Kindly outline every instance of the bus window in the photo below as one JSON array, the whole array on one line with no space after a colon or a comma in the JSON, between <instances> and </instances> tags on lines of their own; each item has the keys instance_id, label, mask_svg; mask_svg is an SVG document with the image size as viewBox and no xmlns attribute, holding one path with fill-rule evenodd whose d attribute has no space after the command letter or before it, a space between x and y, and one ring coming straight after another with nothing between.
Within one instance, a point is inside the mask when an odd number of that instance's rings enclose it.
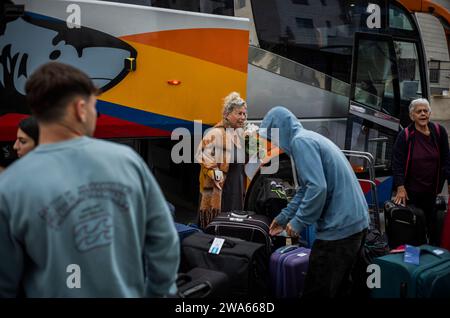
<instances>
[{"instance_id":1,"label":"bus window","mask_svg":"<svg viewBox=\"0 0 450 318\"><path fill-rule=\"evenodd\" d=\"M391 165L391 150L399 125L398 115L399 105L399 92L397 62L394 44L391 36L363 33L356 33L355 37L351 89L349 113L351 114L348 118L345 149L371 152L375 159L377 169L388 171Z\"/></svg>"},{"instance_id":2,"label":"bus window","mask_svg":"<svg viewBox=\"0 0 450 318\"><path fill-rule=\"evenodd\" d=\"M106 1L130 4L151 6L155 7L185 11L198 12L221 15L233 16L234 14L233 0L165 0L102 0Z\"/></svg>"},{"instance_id":3,"label":"bus window","mask_svg":"<svg viewBox=\"0 0 450 318\"><path fill-rule=\"evenodd\" d=\"M399 74L400 94L400 120L403 127L409 123L409 114L408 107L411 101L411 100L422 97L422 89L420 72L419 59L416 44L411 42L394 41L394 45L396 53Z\"/></svg>"},{"instance_id":4,"label":"bus window","mask_svg":"<svg viewBox=\"0 0 450 318\"><path fill-rule=\"evenodd\" d=\"M394 102L393 85L392 62L390 57L389 46L388 42L382 41L361 40L359 44L358 53L357 69L355 87L355 101L374 109L397 117L398 109Z\"/></svg>"},{"instance_id":5,"label":"bus window","mask_svg":"<svg viewBox=\"0 0 450 318\"><path fill-rule=\"evenodd\" d=\"M382 171L388 171L391 167L392 151L396 136L396 132L377 125L374 125L364 120L355 118L353 122L351 135L352 141L352 146L351 150L369 152L374 156L375 162L375 166L378 175L383 175ZM367 171L367 162L360 159L352 158L350 161L353 166L363 166L365 171Z\"/></svg>"},{"instance_id":6,"label":"bus window","mask_svg":"<svg viewBox=\"0 0 450 318\"><path fill-rule=\"evenodd\" d=\"M363 24L361 18L364 7L353 4L349 1L331 0L324 2L318 1L252 0L252 8L256 31L260 47L265 50L282 56L348 83L350 79L351 60L354 31L359 31Z\"/></svg>"},{"instance_id":7,"label":"bus window","mask_svg":"<svg viewBox=\"0 0 450 318\"><path fill-rule=\"evenodd\" d=\"M207 13L221 15L234 16L233 0L192 0L188 1L184 0L151 0L152 6L157 7L188 11Z\"/></svg>"},{"instance_id":8,"label":"bus window","mask_svg":"<svg viewBox=\"0 0 450 318\"><path fill-rule=\"evenodd\" d=\"M394 5L390 4L389 9L389 27L394 29L398 29L410 31L414 31L415 30L407 14L400 8Z\"/></svg>"}]
</instances>

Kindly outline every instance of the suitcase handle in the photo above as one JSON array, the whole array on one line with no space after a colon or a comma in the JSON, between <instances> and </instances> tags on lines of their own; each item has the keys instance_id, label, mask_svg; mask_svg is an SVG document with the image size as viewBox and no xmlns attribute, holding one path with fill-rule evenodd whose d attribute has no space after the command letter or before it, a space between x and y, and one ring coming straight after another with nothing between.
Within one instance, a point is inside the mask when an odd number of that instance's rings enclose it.
<instances>
[{"instance_id":1,"label":"suitcase handle","mask_svg":"<svg viewBox=\"0 0 450 318\"><path fill-rule=\"evenodd\" d=\"M249 218L249 214L239 214L232 212L231 211L229 217L230 219L233 218L245 219Z\"/></svg>"},{"instance_id":2,"label":"suitcase handle","mask_svg":"<svg viewBox=\"0 0 450 318\"><path fill-rule=\"evenodd\" d=\"M427 245L423 246L419 246L421 253L426 253L431 254L440 259L442 259L445 255L445 258L448 258L448 253L445 248L430 246ZM438 250L444 252L440 254L433 251L436 250Z\"/></svg>"},{"instance_id":3,"label":"suitcase handle","mask_svg":"<svg viewBox=\"0 0 450 318\"><path fill-rule=\"evenodd\" d=\"M211 284L207 281L206 282L199 284L190 288L183 292L179 292L180 299L181 298L185 298L190 296L196 293L201 292L202 292L201 298L206 297L211 293L212 289L212 288Z\"/></svg>"},{"instance_id":4,"label":"suitcase handle","mask_svg":"<svg viewBox=\"0 0 450 318\"><path fill-rule=\"evenodd\" d=\"M298 248L298 246L292 245L288 245L290 246L286 246L280 250L280 254L283 254L291 251Z\"/></svg>"},{"instance_id":5,"label":"suitcase handle","mask_svg":"<svg viewBox=\"0 0 450 318\"><path fill-rule=\"evenodd\" d=\"M245 219L250 217L251 216L255 214L255 212L251 211L237 210L234 210L226 212L229 213L229 217Z\"/></svg>"}]
</instances>

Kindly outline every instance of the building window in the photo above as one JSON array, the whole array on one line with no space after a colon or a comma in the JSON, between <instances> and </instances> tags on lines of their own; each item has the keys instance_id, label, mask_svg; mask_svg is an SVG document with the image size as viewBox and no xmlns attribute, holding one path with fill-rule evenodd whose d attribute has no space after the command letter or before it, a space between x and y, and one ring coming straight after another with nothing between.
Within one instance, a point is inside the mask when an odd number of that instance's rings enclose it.
<instances>
[{"instance_id":1,"label":"building window","mask_svg":"<svg viewBox=\"0 0 450 318\"><path fill-rule=\"evenodd\" d=\"M305 5L309 5L309 1L307 0L292 0L292 3L295 4Z\"/></svg>"},{"instance_id":2,"label":"building window","mask_svg":"<svg viewBox=\"0 0 450 318\"><path fill-rule=\"evenodd\" d=\"M439 79L440 75L439 69L430 69L430 83L439 83Z\"/></svg>"},{"instance_id":3,"label":"building window","mask_svg":"<svg viewBox=\"0 0 450 318\"><path fill-rule=\"evenodd\" d=\"M301 29L313 29L314 27L313 20L311 19L300 18L296 17L295 19L297 27Z\"/></svg>"},{"instance_id":4,"label":"building window","mask_svg":"<svg viewBox=\"0 0 450 318\"><path fill-rule=\"evenodd\" d=\"M429 63L430 79L430 83L439 83L440 77L440 61L430 61Z\"/></svg>"}]
</instances>

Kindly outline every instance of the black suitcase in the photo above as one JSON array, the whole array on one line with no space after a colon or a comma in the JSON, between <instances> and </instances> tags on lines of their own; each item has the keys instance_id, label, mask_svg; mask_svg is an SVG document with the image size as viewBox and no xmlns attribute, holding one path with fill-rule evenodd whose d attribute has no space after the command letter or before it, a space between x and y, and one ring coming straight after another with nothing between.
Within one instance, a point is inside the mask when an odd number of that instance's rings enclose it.
<instances>
[{"instance_id":1,"label":"black suitcase","mask_svg":"<svg viewBox=\"0 0 450 318\"><path fill-rule=\"evenodd\" d=\"M384 207L386 226L386 231L390 248L395 248L401 245L406 244L417 246L427 243L426 232L426 225L424 211L413 205L403 206L397 205L391 201L386 201Z\"/></svg>"},{"instance_id":2,"label":"black suitcase","mask_svg":"<svg viewBox=\"0 0 450 318\"><path fill-rule=\"evenodd\" d=\"M436 201L435 206L436 211L446 211L447 209L447 201L445 197L439 195L439 196L436 197Z\"/></svg>"},{"instance_id":3,"label":"black suitcase","mask_svg":"<svg viewBox=\"0 0 450 318\"><path fill-rule=\"evenodd\" d=\"M177 278L176 283L178 291L177 294L180 298L213 298L226 296L229 291L229 278L225 273L201 268L195 268L186 273L180 273Z\"/></svg>"},{"instance_id":4,"label":"black suitcase","mask_svg":"<svg viewBox=\"0 0 450 318\"><path fill-rule=\"evenodd\" d=\"M245 241L240 239L227 237L220 237L226 240L221 249L219 254L208 253L215 236L202 233L195 233L182 241L182 266L188 270L198 267L224 272L229 277L230 283L230 294L234 296L261 296L268 295L268 257L265 245L257 243Z\"/></svg>"},{"instance_id":5,"label":"black suitcase","mask_svg":"<svg viewBox=\"0 0 450 318\"><path fill-rule=\"evenodd\" d=\"M268 217L264 215L259 215L249 211L232 211L230 212L225 212L221 213L212 220L205 229L204 232L216 236L224 236L240 238L241 239L252 242L265 244L268 255L271 253L272 243L269 233L270 221Z\"/></svg>"}]
</instances>

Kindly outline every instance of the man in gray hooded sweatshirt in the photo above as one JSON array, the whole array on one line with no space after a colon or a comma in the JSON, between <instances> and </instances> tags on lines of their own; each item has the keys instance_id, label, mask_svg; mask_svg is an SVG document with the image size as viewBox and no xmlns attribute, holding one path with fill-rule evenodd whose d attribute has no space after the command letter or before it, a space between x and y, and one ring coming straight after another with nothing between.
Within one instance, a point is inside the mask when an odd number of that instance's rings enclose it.
<instances>
[{"instance_id":1,"label":"man in gray hooded sweatshirt","mask_svg":"<svg viewBox=\"0 0 450 318\"><path fill-rule=\"evenodd\" d=\"M96 102L97 88L86 74L69 65L52 62L39 67L28 79L26 85L27 101L40 127L39 146L3 172L0 181L0 298L22 296L33 297L158 297L173 294L176 290L175 282L180 258L179 239L168 206L156 181L143 160L130 147L92 138L97 121Z\"/></svg>"},{"instance_id":2,"label":"man in gray hooded sweatshirt","mask_svg":"<svg viewBox=\"0 0 450 318\"><path fill-rule=\"evenodd\" d=\"M288 235L295 237L308 225L315 224L316 232L316 239L312 247L303 297L338 297L348 295L351 285L351 272L363 245L369 223L368 208L364 195L357 179L348 161L339 148L328 139L317 133L304 129L298 120L290 111L283 107L274 107L265 117L260 127L262 136L271 139L272 129L279 129L279 140L271 140L276 144L294 160L299 181L299 189L291 201L274 220L270 228L271 236L282 232L285 227Z\"/></svg>"}]
</instances>

